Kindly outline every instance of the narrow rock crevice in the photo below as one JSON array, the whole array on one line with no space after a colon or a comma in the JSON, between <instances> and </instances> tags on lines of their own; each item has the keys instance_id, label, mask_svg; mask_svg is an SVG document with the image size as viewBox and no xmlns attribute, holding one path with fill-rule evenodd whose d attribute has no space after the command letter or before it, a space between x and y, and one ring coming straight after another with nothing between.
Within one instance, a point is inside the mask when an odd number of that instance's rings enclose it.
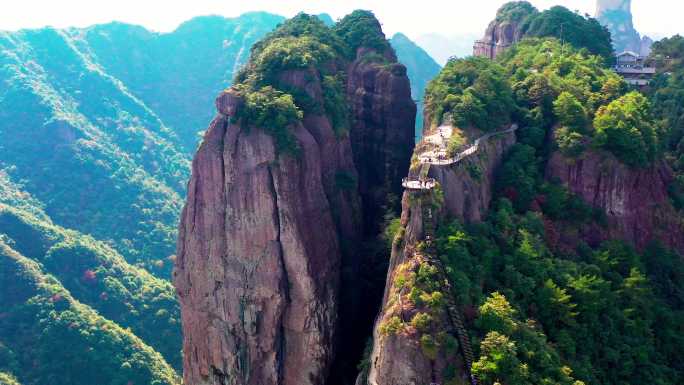
<instances>
[{"instance_id":1,"label":"narrow rock crevice","mask_svg":"<svg viewBox=\"0 0 684 385\"><path fill-rule=\"evenodd\" d=\"M286 302L284 312L287 312L291 301L289 291L290 285L289 280L289 276L284 258L284 252L280 241L282 231L279 214L280 212L278 200L279 200L275 185L273 171L271 166L266 166L268 172L269 190L273 198L273 202L275 209L273 218L275 226L278 230L275 241L277 244L280 266L282 272L281 291ZM277 370L277 384L283 383L285 368L284 362L286 354L285 327L284 316L280 319L277 331L278 335L275 342Z\"/></svg>"}]
</instances>

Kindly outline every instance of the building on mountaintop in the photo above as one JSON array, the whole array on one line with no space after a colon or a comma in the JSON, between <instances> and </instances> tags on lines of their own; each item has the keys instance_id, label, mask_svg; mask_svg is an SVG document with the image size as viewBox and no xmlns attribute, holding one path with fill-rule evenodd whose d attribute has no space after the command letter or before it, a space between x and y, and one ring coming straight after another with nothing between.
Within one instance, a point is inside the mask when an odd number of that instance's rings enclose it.
<instances>
[{"instance_id":1,"label":"building on mountaintop","mask_svg":"<svg viewBox=\"0 0 684 385\"><path fill-rule=\"evenodd\" d=\"M614 70L619 74L631 85L642 87L647 85L656 73L656 68L647 63L645 57L631 51L625 51L616 55L616 60Z\"/></svg>"}]
</instances>

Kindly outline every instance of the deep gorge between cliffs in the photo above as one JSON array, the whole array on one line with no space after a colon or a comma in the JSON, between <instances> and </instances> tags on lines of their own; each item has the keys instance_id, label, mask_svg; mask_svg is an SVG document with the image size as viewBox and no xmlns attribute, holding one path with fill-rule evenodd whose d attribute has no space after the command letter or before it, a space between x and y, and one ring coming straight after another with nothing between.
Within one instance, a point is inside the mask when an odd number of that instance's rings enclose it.
<instances>
[{"instance_id":1,"label":"deep gorge between cliffs","mask_svg":"<svg viewBox=\"0 0 684 385\"><path fill-rule=\"evenodd\" d=\"M217 114L194 158L187 202L181 218L174 282L178 290L184 330L184 382L197 385L242 384L257 385L353 384L382 298L390 251L381 235L387 220L400 215L401 180L407 173L413 149L416 111L405 66L400 64L372 14L358 11L331 31L308 15L300 15L283 25L252 52L252 61L233 87L217 97ZM311 39L334 41L349 28L367 31L370 48L350 40L353 56L346 54L313 66L279 69L261 67L284 39L296 41L300 28L310 32L301 44L312 44ZM298 113L293 101L300 103L302 113ZM286 128L276 123L290 120Z\"/></svg>"}]
</instances>

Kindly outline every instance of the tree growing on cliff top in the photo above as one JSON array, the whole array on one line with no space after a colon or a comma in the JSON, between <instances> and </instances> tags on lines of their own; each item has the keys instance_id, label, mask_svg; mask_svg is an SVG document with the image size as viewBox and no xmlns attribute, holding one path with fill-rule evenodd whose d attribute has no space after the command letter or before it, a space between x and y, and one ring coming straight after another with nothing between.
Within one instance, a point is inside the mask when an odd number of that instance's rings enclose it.
<instances>
[{"instance_id":1,"label":"tree growing on cliff top","mask_svg":"<svg viewBox=\"0 0 684 385\"><path fill-rule=\"evenodd\" d=\"M349 61L355 58L357 48L361 46L372 48L384 54L390 47L383 34L379 23L370 11L355 11L332 27L326 26L318 17L301 13L281 25L253 47L249 61L236 77L232 88L247 101L238 111L236 118L246 125L262 128L276 139L277 150L285 153L296 154L297 142L290 129L292 125L303 119L304 114L324 114L329 117L337 136L343 135L349 129L349 110L344 92L345 76L344 70ZM294 84L281 78L286 71L297 71L303 74L302 79L307 84ZM320 82L321 98L315 97L307 87L314 82Z\"/></svg>"},{"instance_id":2,"label":"tree growing on cliff top","mask_svg":"<svg viewBox=\"0 0 684 385\"><path fill-rule=\"evenodd\" d=\"M539 12L532 4L527 1L512 1L505 4L498 9L496 17L496 22L520 22L530 16Z\"/></svg>"},{"instance_id":3,"label":"tree growing on cliff top","mask_svg":"<svg viewBox=\"0 0 684 385\"><path fill-rule=\"evenodd\" d=\"M430 82L426 90L425 102L434 124L441 124L446 113L451 114L454 124L462 128L475 128L487 131L493 131L510 122L515 106L510 85L506 78L504 68L497 64L487 59L473 57L471 58L450 60L436 78Z\"/></svg>"},{"instance_id":4,"label":"tree growing on cliff top","mask_svg":"<svg viewBox=\"0 0 684 385\"><path fill-rule=\"evenodd\" d=\"M595 19L590 17L584 17L571 11L564 7L560 6L556 6L542 12L532 14L526 18L521 26L521 30L524 37L554 37L562 40L578 49L585 48L593 54L603 57L606 63L611 63L613 59L613 50L611 36L610 32Z\"/></svg>"},{"instance_id":5,"label":"tree growing on cliff top","mask_svg":"<svg viewBox=\"0 0 684 385\"><path fill-rule=\"evenodd\" d=\"M384 53L387 49L391 49L389 43L385 38L380 24L371 11L361 10L356 10L342 19L333 28L336 33L347 43L351 50L352 59L356 54L356 50L360 47L371 48L377 50L380 54Z\"/></svg>"},{"instance_id":6,"label":"tree growing on cliff top","mask_svg":"<svg viewBox=\"0 0 684 385\"><path fill-rule=\"evenodd\" d=\"M596 130L596 145L610 151L626 164L637 166L644 166L655 157L658 145L656 131L656 125L653 118L649 101L641 94L637 92L632 92L599 109L594 120L594 126Z\"/></svg>"}]
</instances>

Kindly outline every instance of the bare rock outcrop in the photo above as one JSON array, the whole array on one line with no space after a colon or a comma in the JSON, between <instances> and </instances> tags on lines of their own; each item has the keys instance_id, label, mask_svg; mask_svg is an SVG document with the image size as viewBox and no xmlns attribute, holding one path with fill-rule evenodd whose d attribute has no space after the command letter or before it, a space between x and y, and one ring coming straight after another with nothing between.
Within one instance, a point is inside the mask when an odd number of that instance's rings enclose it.
<instances>
[{"instance_id":1,"label":"bare rock outcrop","mask_svg":"<svg viewBox=\"0 0 684 385\"><path fill-rule=\"evenodd\" d=\"M523 22L527 16L539 12L528 1L513 1L507 3L498 10L496 18L489 24L483 37L475 42L473 55L494 59L506 49L521 40L523 36L521 28Z\"/></svg>"},{"instance_id":2,"label":"bare rock outcrop","mask_svg":"<svg viewBox=\"0 0 684 385\"><path fill-rule=\"evenodd\" d=\"M331 208L322 183L321 151L314 137L302 124L292 130L302 149L300 158L279 157L272 137L259 130L245 130L237 124L231 124L229 116L220 114L212 123L194 160L186 207L183 212L178 244L178 254L175 281L181 303L184 332L184 373L187 384L313 384L322 382L332 356L331 345L334 329L340 261L341 256ZM221 112L229 112L239 104L238 97L228 93L220 97Z\"/></svg>"},{"instance_id":3,"label":"bare rock outcrop","mask_svg":"<svg viewBox=\"0 0 684 385\"><path fill-rule=\"evenodd\" d=\"M401 223L403 229L401 237L394 242L382 308L377 320L373 336L373 349L370 359L369 373L362 373L363 378L360 383L372 385L417 385L446 382L442 372L450 364L460 369L459 373L466 373L463 363L456 351L458 345L448 354L438 354L431 357L421 346L420 338L421 334L409 322L419 313L425 309L418 308L409 301L404 282L407 276L415 274L425 260L425 255L417 249L417 244L426 237L423 219L422 200L413 198L408 192L403 195ZM430 312L435 327L451 336L455 333L443 310L436 312ZM399 328L392 329L388 327L393 319L401 321Z\"/></svg>"},{"instance_id":4,"label":"bare rock outcrop","mask_svg":"<svg viewBox=\"0 0 684 385\"><path fill-rule=\"evenodd\" d=\"M363 214L368 231L377 231L382 217L382 207L387 198L387 194L397 195L401 194L401 181L408 169L415 140L414 133L405 130L407 120L415 120L416 106L411 97L411 91L405 66L396 62L396 58L391 50L386 54L388 60L395 63L385 66L380 66L363 58L370 53L362 50L357 54L359 58L350 65L347 89L352 111L353 129L351 133L352 147L354 151L354 160L359 172L359 190L363 198L364 205Z\"/></svg>"},{"instance_id":5,"label":"bare rock outcrop","mask_svg":"<svg viewBox=\"0 0 684 385\"><path fill-rule=\"evenodd\" d=\"M429 176L439 181L444 194L444 207L446 215L469 222L479 222L484 219L491 202L495 177L494 173L500 164L505 153L516 141L514 133L508 133L500 136L491 138L481 145L477 156L467 157L461 161L457 167L431 166Z\"/></svg>"},{"instance_id":6,"label":"bare rock outcrop","mask_svg":"<svg viewBox=\"0 0 684 385\"><path fill-rule=\"evenodd\" d=\"M593 207L600 209L606 214L606 222L603 226L597 225L580 229L580 234L566 233L562 235L567 243L572 244L581 238L594 247L607 239L621 239L629 242L639 249L643 249L650 242L655 240L684 253L684 221L671 204L668 194L668 186L673 178L671 170L664 162L658 162L646 168L630 168L608 154L591 150L578 159L570 159L557 152L552 155L546 168L546 178L550 180L560 180L572 193L576 194Z\"/></svg>"},{"instance_id":7,"label":"bare rock outcrop","mask_svg":"<svg viewBox=\"0 0 684 385\"><path fill-rule=\"evenodd\" d=\"M375 63L367 58L348 62L339 58L326 65L326 71L344 72L347 80L346 95L352 118L348 132L336 132L329 116L321 109L305 110L302 120L288 127L299 148L297 156L281 153L267 127L243 126L238 116L246 101L238 88L221 93L216 102L218 114L207 131L194 159L186 204L181 217L174 282L180 299L184 336L184 381L193 385L314 385L332 383L329 378L346 337L343 321L355 321L355 301L343 301L341 297L350 295L345 288L354 286L353 274L343 275L343 271L357 269L362 258L358 250L364 239L377 236L372 230L381 222L365 211L379 213L387 194L401 191L400 176L407 171L413 144L415 109L405 68L389 52L384 54L389 63ZM310 102L323 106L322 76L318 70L285 70L276 75L278 86L304 93ZM364 171L372 165L373 172Z\"/></svg>"}]
</instances>

